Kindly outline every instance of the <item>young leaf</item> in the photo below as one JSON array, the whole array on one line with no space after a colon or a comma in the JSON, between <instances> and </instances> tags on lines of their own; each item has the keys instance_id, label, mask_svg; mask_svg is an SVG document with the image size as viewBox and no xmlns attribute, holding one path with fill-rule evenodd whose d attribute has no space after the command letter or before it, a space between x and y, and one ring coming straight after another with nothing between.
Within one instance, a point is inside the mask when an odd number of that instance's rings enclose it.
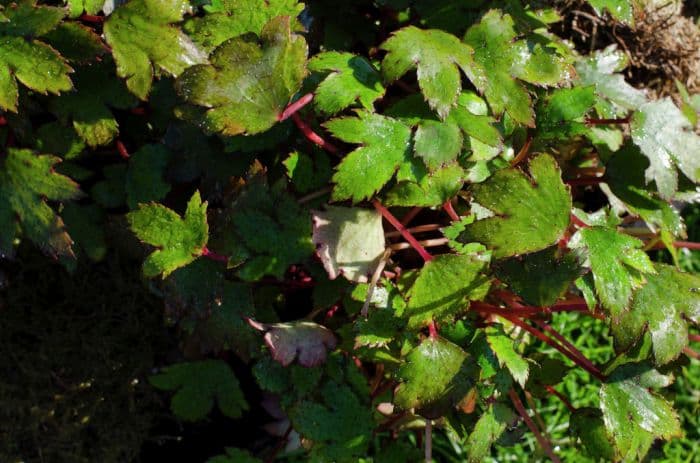
<instances>
[{"instance_id":1,"label":"young leaf","mask_svg":"<svg viewBox=\"0 0 700 463\"><path fill-rule=\"evenodd\" d=\"M307 367L312 367L322 364L326 359L326 351L334 349L336 345L336 339L332 332L323 326L310 322L300 322L269 324L265 324L249 319L249 324L254 328L265 333L264 340L271 352L273 358L284 366L288 366L297 358L300 365Z\"/></svg>"},{"instance_id":2,"label":"young leaf","mask_svg":"<svg viewBox=\"0 0 700 463\"><path fill-rule=\"evenodd\" d=\"M634 293L630 310L621 313L617 319L613 319L611 327L617 349L624 351L629 350L646 330L651 334L655 362L656 366L662 366L676 359L688 344L688 323L700 324L700 276L681 272L673 267L656 263L657 274L647 276L647 283Z\"/></svg>"},{"instance_id":3,"label":"young leaf","mask_svg":"<svg viewBox=\"0 0 700 463\"><path fill-rule=\"evenodd\" d=\"M404 315L408 320L409 327L415 328L426 325L431 321L448 319L460 312L466 311L470 300L480 300L485 297L490 286L490 281L483 273L486 269L487 264L470 256L444 254L436 257L425 265L420 271L414 283L407 293L408 303Z\"/></svg>"},{"instance_id":4,"label":"young leaf","mask_svg":"<svg viewBox=\"0 0 700 463\"><path fill-rule=\"evenodd\" d=\"M402 163L409 159L409 146L411 132L409 127L397 120L365 111L358 111L358 117L348 117L333 119L323 125L336 137L347 143L363 144L363 146L351 152L341 161L333 178L336 185L333 191L333 200L351 199L353 203L370 198L388 182Z\"/></svg>"},{"instance_id":5,"label":"young leaf","mask_svg":"<svg viewBox=\"0 0 700 463\"><path fill-rule=\"evenodd\" d=\"M479 23L471 27L465 35L464 41L474 49L474 63L469 76L473 83L485 96L495 114L500 115L505 111L517 122L534 127L534 113L531 107L531 100L527 90L516 78L533 84L546 85L555 85L567 78L571 71L563 58L554 53L553 49L525 40L514 40L518 37L513 20L509 14L504 14L498 10L491 10L484 15Z\"/></svg>"},{"instance_id":6,"label":"young leaf","mask_svg":"<svg viewBox=\"0 0 700 463\"><path fill-rule=\"evenodd\" d=\"M639 146L642 152L649 160L650 164L645 173L647 183L654 181L661 197L665 199L671 199L678 188L678 176L676 167L692 181L696 183L700 181L700 136L695 133L690 123L669 97L663 99L646 103L640 106L633 116L631 124L631 133L633 141Z\"/></svg>"},{"instance_id":7,"label":"young leaf","mask_svg":"<svg viewBox=\"0 0 700 463\"><path fill-rule=\"evenodd\" d=\"M492 249L495 259L541 250L555 243L561 236L568 226L571 207L571 199L568 187L562 182L560 172L554 159L548 155L540 155L530 162L530 178L517 168L509 168L498 171L486 182L474 186L472 192L473 200L492 211L495 215L467 225L457 240L466 243L477 241Z\"/></svg>"},{"instance_id":8,"label":"young leaf","mask_svg":"<svg viewBox=\"0 0 700 463\"><path fill-rule=\"evenodd\" d=\"M308 63L309 70L316 72L328 74L318 86L315 92L314 105L320 111L327 114L335 114L358 102L367 110L372 110L374 101L382 97L385 91L381 81L381 77L379 73L365 58L348 53L334 52L326 52L315 55Z\"/></svg>"},{"instance_id":9,"label":"young leaf","mask_svg":"<svg viewBox=\"0 0 700 463\"><path fill-rule=\"evenodd\" d=\"M405 362L396 373L400 383L394 394L394 402L396 406L404 410L413 409L429 418L440 416L461 400L472 386L475 375L475 366L468 354L456 345L440 337L429 337L409 353Z\"/></svg>"},{"instance_id":10,"label":"young leaf","mask_svg":"<svg viewBox=\"0 0 700 463\"><path fill-rule=\"evenodd\" d=\"M76 183L69 178L54 172L53 168L61 159L48 155L36 155L30 150L9 148L0 170L0 255L14 256L13 242L16 237L16 231L19 225L26 237L51 256L73 256L72 246L73 242L64 227L63 221L46 202L47 199L53 201L63 201L78 198L81 194Z\"/></svg>"},{"instance_id":11,"label":"young leaf","mask_svg":"<svg viewBox=\"0 0 700 463\"><path fill-rule=\"evenodd\" d=\"M208 132L219 132L226 135L251 134L263 132L273 126L295 92L299 89L306 70L307 45L303 37L292 32L289 17L278 17L266 24L260 35L260 44L253 36L245 35L225 42L213 52L210 58L211 64L203 64L190 67L177 80L175 85L179 94L189 103L197 106L182 109L182 116L191 119Z\"/></svg>"},{"instance_id":12,"label":"young leaf","mask_svg":"<svg viewBox=\"0 0 700 463\"><path fill-rule=\"evenodd\" d=\"M312 239L322 263L328 274L330 279L334 279L341 275L351 281L360 282L366 282L384 253L385 247L385 241L381 215L374 210L328 206L325 211L312 211L313 222L314 226Z\"/></svg>"},{"instance_id":13,"label":"young leaf","mask_svg":"<svg viewBox=\"0 0 700 463\"><path fill-rule=\"evenodd\" d=\"M480 417L475 426L474 429L467 439L468 459L469 463L476 463L484 461L486 457L490 455L491 446L501 435L515 420L516 416L511 409L502 403L496 402L490 406Z\"/></svg>"},{"instance_id":14,"label":"young leaf","mask_svg":"<svg viewBox=\"0 0 700 463\"><path fill-rule=\"evenodd\" d=\"M514 340L509 337L504 331L502 326L498 325L492 325L485 330L486 340L498 359L499 363L506 366L515 380L523 387L528 380L529 370L529 363L514 349Z\"/></svg>"},{"instance_id":15,"label":"young leaf","mask_svg":"<svg viewBox=\"0 0 700 463\"><path fill-rule=\"evenodd\" d=\"M410 26L394 32L380 47L388 52L382 63L382 71L387 80L391 82L398 79L411 69L416 68L419 86L428 103L439 115L441 119L445 119L455 104L462 87L459 68L469 76L471 72L473 50L451 34L438 30L423 30Z\"/></svg>"},{"instance_id":16,"label":"young leaf","mask_svg":"<svg viewBox=\"0 0 700 463\"><path fill-rule=\"evenodd\" d=\"M652 274L656 272L648 256L641 248L643 244L640 240L618 232L616 230L600 226L593 226L579 231L572 239L569 244L574 249L585 248L593 276L596 291L602 305L612 313L613 320L617 320L627 308L634 289L641 287L645 280L644 274Z\"/></svg>"},{"instance_id":17,"label":"young leaf","mask_svg":"<svg viewBox=\"0 0 700 463\"><path fill-rule=\"evenodd\" d=\"M600 402L606 428L612 437L619 456L626 461L641 461L656 438L667 440L681 436L682 432L677 414L668 402L648 389L652 387L666 387L672 382L671 378L663 375L643 364L626 364L616 369L600 389Z\"/></svg>"},{"instance_id":18,"label":"young leaf","mask_svg":"<svg viewBox=\"0 0 700 463\"><path fill-rule=\"evenodd\" d=\"M2 11L6 20L0 20L0 109L17 112L18 90L17 80L27 87L45 95L48 91L55 94L72 89L72 84L68 74L73 71L65 61L54 49L42 42L34 39L47 33L58 26L65 14L65 10L61 8L35 5L36 0L22 0Z\"/></svg>"},{"instance_id":19,"label":"young leaf","mask_svg":"<svg viewBox=\"0 0 700 463\"><path fill-rule=\"evenodd\" d=\"M551 247L544 250L518 257L506 259L497 263L495 274L500 280L508 284L512 291L522 297L524 301L535 306L542 307L550 306L562 296L570 286L584 271L574 253L565 253L560 256L557 247Z\"/></svg>"},{"instance_id":20,"label":"young leaf","mask_svg":"<svg viewBox=\"0 0 700 463\"><path fill-rule=\"evenodd\" d=\"M207 12L203 17L194 17L185 22L183 29L192 39L199 46L208 53L229 39L248 33L259 35L266 23L278 16L288 16L293 18L299 15L304 8L304 4L293 0L267 0L263 2L256 0L214 0L211 4L204 7Z\"/></svg>"},{"instance_id":21,"label":"young leaf","mask_svg":"<svg viewBox=\"0 0 700 463\"><path fill-rule=\"evenodd\" d=\"M112 53L117 64L117 72L119 76L125 78L129 91L144 101L149 94L155 72L178 76L187 68L193 65L207 62L206 54L199 50L185 34L172 24L181 21L185 12L190 8L188 0L132 0L114 11L104 25L104 37L112 49Z\"/></svg>"},{"instance_id":22,"label":"young leaf","mask_svg":"<svg viewBox=\"0 0 700 463\"><path fill-rule=\"evenodd\" d=\"M140 203L162 200L170 190L170 184L164 181L164 175L170 154L163 144L144 145L130 157L128 170L125 181L125 187L127 198L127 203L130 209L135 209Z\"/></svg>"},{"instance_id":23,"label":"young leaf","mask_svg":"<svg viewBox=\"0 0 700 463\"><path fill-rule=\"evenodd\" d=\"M175 270L188 264L201 255L207 243L209 231L206 214L207 202L202 203L198 190L193 195L189 201L183 218L173 211L162 205L153 203L139 206L138 210L128 213L127 217L131 229L140 240L158 248L145 259L143 266L143 272L146 277L153 277L161 274L165 277Z\"/></svg>"},{"instance_id":24,"label":"young leaf","mask_svg":"<svg viewBox=\"0 0 700 463\"><path fill-rule=\"evenodd\" d=\"M149 377L149 382L158 389L170 391L177 390L171 401L171 409L178 416L187 421L195 421L203 419L212 409L216 400L218 407L224 415L234 418L240 417L243 411L248 409L248 405L245 400L237 378L226 363L220 360L206 360L202 361L176 364L165 368L161 373Z\"/></svg>"}]
</instances>

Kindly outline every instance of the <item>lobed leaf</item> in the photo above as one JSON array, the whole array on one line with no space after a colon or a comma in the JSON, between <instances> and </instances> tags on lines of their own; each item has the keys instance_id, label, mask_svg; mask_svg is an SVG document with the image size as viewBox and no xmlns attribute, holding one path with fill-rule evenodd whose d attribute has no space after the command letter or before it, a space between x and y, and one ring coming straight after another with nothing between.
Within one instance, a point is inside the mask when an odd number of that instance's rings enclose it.
<instances>
[{"instance_id":1,"label":"lobed leaf","mask_svg":"<svg viewBox=\"0 0 700 463\"><path fill-rule=\"evenodd\" d=\"M162 205L153 203L139 205L138 209L126 215L131 229L138 238L143 242L159 248L146 258L143 265L143 272L146 277L153 277L161 274L164 278L175 270L188 264L201 255L207 243L209 231L206 214L207 202L202 203L200 195L197 190L188 202L184 217L180 217L177 213Z\"/></svg>"}]
</instances>

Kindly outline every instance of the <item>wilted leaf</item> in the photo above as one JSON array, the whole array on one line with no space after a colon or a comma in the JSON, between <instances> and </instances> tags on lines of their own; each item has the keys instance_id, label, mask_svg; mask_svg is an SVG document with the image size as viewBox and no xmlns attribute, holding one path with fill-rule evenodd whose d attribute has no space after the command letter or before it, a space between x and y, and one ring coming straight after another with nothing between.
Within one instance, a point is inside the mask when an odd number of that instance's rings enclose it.
<instances>
[{"instance_id":1,"label":"wilted leaf","mask_svg":"<svg viewBox=\"0 0 700 463\"><path fill-rule=\"evenodd\" d=\"M284 366L291 364L297 358L299 364L306 367L312 367L322 363L326 360L327 350L335 349L336 339L332 332L326 328L313 322L297 322L270 324L265 324L249 319L250 326L265 333L264 339L271 352L273 358Z\"/></svg>"}]
</instances>

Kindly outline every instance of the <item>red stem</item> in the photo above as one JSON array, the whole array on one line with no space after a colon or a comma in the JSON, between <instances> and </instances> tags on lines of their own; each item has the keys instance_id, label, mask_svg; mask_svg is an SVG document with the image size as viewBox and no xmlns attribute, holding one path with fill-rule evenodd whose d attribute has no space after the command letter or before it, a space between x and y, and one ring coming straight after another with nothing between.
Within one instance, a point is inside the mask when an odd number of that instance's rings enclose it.
<instances>
[{"instance_id":1,"label":"red stem","mask_svg":"<svg viewBox=\"0 0 700 463\"><path fill-rule=\"evenodd\" d=\"M502 315L498 314L517 326L527 331L538 339L554 348L567 357L573 362L601 381L605 381L605 376L594 366L588 361L584 362L576 355L543 333L514 316L504 314Z\"/></svg>"},{"instance_id":2,"label":"red stem","mask_svg":"<svg viewBox=\"0 0 700 463\"><path fill-rule=\"evenodd\" d=\"M554 463L560 463L560 460L554 452L549 442L541 433L528 414L522 402L514 390L515 389L510 389L509 394L511 400L518 413L523 419L528 428L532 431L539 444L545 452Z\"/></svg>"},{"instance_id":3,"label":"red stem","mask_svg":"<svg viewBox=\"0 0 700 463\"><path fill-rule=\"evenodd\" d=\"M688 347L684 347L686 348L683 348L683 353L684 353L688 356L693 358L697 360L700 360L700 353L699 353Z\"/></svg>"},{"instance_id":4,"label":"red stem","mask_svg":"<svg viewBox=\"0 0 700 463\"><path fill-rule=\"evenodd\" d=\"M292 119L297 126L303 134L308 140L324 149L329 152L334 154L338 152L338 148L329 142L328 142L315 132L313 130L307 123L303 121L297 112L296 112L291 115Z\"/></svg>"},{"instance_id":5,"label":"red stem","mask_svg":"<svg viewBox=\"0 0 700 463\"><path fill-rule=\"evenodd\" d=\"M577 410L565 396L549 385L544 385L544 389L546 390L558 398L567 408L571 413L575 413Z\"/></svg>"},{"instance_id":6,"label":"red stem","mask_svg":"<svg viewBox=\"0 0 700 463\"><path fill-rule=\"evenodd\" d=\"M105 21L105 17L101 16L92 15L84 13L78 19L85 22L100 24L104 22Z\"/></svg>"},{"instance_id":7,"label":"red stem","mask_svg":"<svg viewBox=\"0 0 700 463\"><path fill-rule=\"evenodd\" d=\"M5 117L0 115L0 126L4 126L7 125L7 119Z\"/></svg>"},{"instance_id":8,"label":"red stem","mask_svg":"<svg viewBox=\"0 0 700 463\"><path fill-rule=\"evenodd\" d=\"M121 140L117 140L116 143L116 147L119 154L123 159L128 159L130 158L130 154Z\"/></svg>"},{"instance_id":9,"label":"red stem","mask_svg":"<svg viewBox=\"0 0 700 463\"><path fill-rule=\"evenodd\" d=\"M557 340L566 348L573 354L577 356L580 360L588 365L590 369L597 370L597 367L589 360L570 342L562 335L547 324L538 320L532 320L535 324L555 338Z\"/></svg>"},{"instance_id":10,"label":"red stem","mask_svg":"<svg viewBox=\"0 0 700 463\"><path fill-rule=\"evenodd\" d=\"M676 241L672 244L677 248L682 248L696 250L700 250L700 243L696 242L680 241Z\"/></svg>"},{"instance_id":11,"label":"red stem","mask_svg":"<svg viewBox=\"0 0 700 463\"><path fill-rule=\"evenodd\" d=\"M314 93L307 93L294 102L288 105L282 113L278 117L278 121L283 121L287 119L297 112L302 108L312 101L314 97Z\"/></svg>"},{"instance_id":12,"label":"red stem","mask_svg":"<svg viewBox=\"0 0 700 463\"><path fill-rule=\"evenodd\" d=\"M206 257L212 260L227 263L228 261L228 257L223 255L221 255L211 251L205 246L206 247L203 247L201 252L201 256Z\"/></svg>"},{"instance_id":13,"label":"red stem","mask_svg":"<svg viewBox=\"0 0 700 463\"><path fill-rule=\"evenodd\" d=\"M696 342L700 342L700 335L694 334L690 334L689 336L689 340L692 341Z\"/></svg>"},{"instance_id":14,"label":"red stem","mask_svg":"<svg viewBox=\"0 0 700 463\"><path fill-rule=\"evenodd\" d=\"M406 241L415 249L425 262L430 262L433 258L426 250L413 236L390 211L377 200L376 199L372 201L374 206L387 221L398 231L399 231Z\"/></svg>"},{"instance_id":15,"label":"red stem","mask_svg":"<svg viewBox=\"0 0 700 463\"><path fill-rule=\"evenodd\" d=\"M580 228L587 228L590 226L584 222L575 215L573 213L571 214L570 215L570 221L575 225Z\"/></svg>"},{"instance_id":16,"label":"red stem","mask_svg":"<svg viewBox=\"0 0 700 463\"><path fill-rule=\"evenodd\" d=\"M438 332L437 327L434 320L431 320L431 321L428 326L430 338L434 339L438 337Z\"/></svg>"},{"instance_id":17,"label":"red stem","mask_svg":"<svg viewBox=\"0 0 700 463\"><path fill-rule=\"evenodd\" d=\"M443 204L443 208L453 221L460 221L460 217L456 212L450 200L448 200Z\"/></svg>"}]
</instances>

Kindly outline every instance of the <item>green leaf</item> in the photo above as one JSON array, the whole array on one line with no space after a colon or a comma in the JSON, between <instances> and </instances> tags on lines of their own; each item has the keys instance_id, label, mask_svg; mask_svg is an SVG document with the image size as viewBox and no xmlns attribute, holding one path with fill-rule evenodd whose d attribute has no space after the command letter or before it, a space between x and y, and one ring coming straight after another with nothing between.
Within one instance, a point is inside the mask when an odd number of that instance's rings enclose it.
<instances>
[{"instance_id":1,"label":"green leaf","mask_svg":"<svg viewBox=\"0 0 700 463\"><path fill-rule=\"evenodd\" d=\"M700 182L700 136L695 133L693 127L668 96L663 99L642 104L632 117L631 128L632 139L640 148L642 152L649 160L650 164L645 173L647 183L653 180L662 198L671 199L678 188L678 179L677 168L692 181L696 183Z\"/></svg>"},{"instance_id":2,"label":"green leaf","mask_svg":"<svg viewBox=\"0 0 700 463\"><path fill-rule=\"evenodd\" d=\"M45 40L65 58L72 62L85 62L90 61L106 53L107 49L97 34L91 29L78 23L70 22L63 22L56 28L45 35Z\"/></svg>"},{"instance_id":3,"label":"green leaf","mask_svg":"<svg viewBox=\"0 0 700 463\"><path fill-rule=\"evenodd\" d=\"M347 143L363 144L359 148L346 155L337 168L333 181L336 185L332 194L334 200L351 199L353 203L370 198L388 182L402 163L409 159L410 128L398 120L364 111L358 111L358 117L345 117L332 120L323 124L334 136Z\"/></svg>"},{"instance_id":4,"label":"green leaf","mask_svg":"<svg viewBox=\"0 0 700 463\"><path fill-rule=\"evenodd\" d=\"M297 358L299 364L306 367L312 367L322 364L326 359L326 351L334 349L337 342L334 335L329 329L312 322L300 322L265 324L249 319L249 324L254 328L265 333L264 339L274 359L284 366L290 365Z\"/></svg>"},{"instance_id":5,"label":"green leaf","mask_svg":"<svg viewBox=\"0 0 700 463\"><path fill-rule=\"evenodd\" d=\"M174 76L178 76L187 68L193 65L207 62L206 54L199 50L189 37L172 24L181 21L185 12L190 8L188 0L132 0L114 10L104 25L104 37L112 49L112 53L117 64L117 72L119 76L125 78L128 89L140 99L145 100L150 92L154 75L158 73Z\"/></svg>"},{"instance_id":6,"label":"green leaf","mask_svg":"<svg viewBox=\"0 0 700 463\"><path fill-rule=\"evenodd\" d=\"M515 349L514 344L514 340L507 335L502 326L494 325L489 327L485 330L486 340L502 366L505 365L508 369L513 377L523 388L528 379L529 371L529 364Z\"/></svg>"},{"instance_id":7,"label":"green leaf","mask_svg":"<svg viewBox=\"0 0 700 463\"><path fill-rule=\"evenodd\" d=\"M308 399L304 400L292 409L289 416L295 430L305 437L314 442L313 452L317 454L315 461L357 461L357 457L366 455L374 424L370 407L362 403L360 399L347 385L342 385L330 380L321 390L320 395L323 399L323 403L315 402Z\"/></svg>"},{"instance_id":8,"label":"green leaf","mask_svg":"<svg viewBox=\"0 0 700 463\"><path fill-rule=\"evenodd\" d=\"M538 107L537 116L537 137L542 140L568 139L586 133L588 130L583 119L585 115L593 106L595 102L594 86L578 87L554 90Z\"/></svg>"},{"instance_id":9,"label":"green leaf","mask_svg":"<svg viewBox=\"0 0 700 463\"><path fill-rule=\"evenodd\" d=\"M656 272L648 256L641 248L644 244L639 240L610 228L599 226L580 229L568 245L573 249L585 248L585 255L588 259L593 276L596 292L603 307L609 310L614 320L618 319L621 314L626 310L634 289L642 286L646 282L644 274L652 274Z\"/></svg>"},{"instance_id":10,"label":"green leaf","mask_svg":"<svg viewBox=\"0 0 700 463\"><path fill-rule=\"evenodd\" d=\"M218 0L203 8L208 12L202 17L190 18L183 26L184 30L198 46L209 52L229 39L248 33L259 35L266 23L278 16L288 16L292 19L300 14L304 8L304 4L293 0L267 0L263 2L256 0Z\"/></svg>"},{"instance_id":11,"label":"green leaf","mask_svg":"<svg viewBox=\"0 0 700 463\"><path fill-rule=\"evenodd\" d=\"M61 159L48 155L36 155L30 150L9 148L0 170L0 255L14 256L13 243L16 237L16 231L20 226L24 235L47 254L54 256L73 256L72 241L65 229L61 219L45 201L64 201L78 198L81 194L76 183L69 178L54 172L53 168Z\"/></svg>"},{"instance_id":12,"label":"green leaf","mask_svg":"<svg viewBox=\"0 0 700 463\"><path fill-rule=\"evenodd\" d=\"M187 421L196 421L205 418L212 409L215 401L223 414L232 418L237 418L241 416L243 411L248 409L248 405L245 400L237 378L226 363L220 360L206 360L196 362L180 363L167 367L159 374L149 377L149 382L156 388L168 391L178 390L171 400L171 409L179 417Z\"/></svg>"},{"instance_id":13,"label":"green leaf","mask_svg":"<svg viewBox=\"0 0 700 463\"><path fill-rule=\"evenodd\" d=\"M600 389L600 401L605 425L612 438L619 455L625 461L641 461L656 438L667 440L682 435L679 419L672 407L667 401L648 389L650 387L663 387L669 385L672 380L642 364L626 364L616 369Z\"/></svg>"},{"instance_id":14,"label":"green leaf","mask_svg":"<svg viewBox=\"0 0 700 463\"><path fill-rule=\"evenodd\" d=\"M101 170L105 178L94 185L91 190L91 195L97 204L105 208L117 208L126 203L126 197L125 186L127 169L125 164L115 164L106 166Z\"/></svg>"},{"instance_id":15,"label":"green leaf","mask_svg":"<svg viewBox=\"0 0 700 463\"><path fill-rule=\"evenodd\" d=\"M679 212L667 202L659 198L651 191L646 188L644 172L648 167L649 163L636 146L629 143L613 155L606 165L605 178L606 182L614 196L623 202L626 209L634 215L638 215L650 225L653 231L659 229L669 237L663 241L672 241L674 236L685 236L685 228Z\"/></svg>"},{"instance_id":16,"label":"green leaf","mask_svg":"<svg viewBox=\"0 0 700 463\"><path fill-rule=\"evenodd\" d=\"M576 64L576 70L579 86L595 86L596 92L599 96L607 99L619 106L626 109L636 109L646 102L647 98L643 91L639 90L627 83L622 75L615 73L627 67L627 59L625 54L616 50L615 46L610 46L605 49L597 52L592 57L580 59Z\"/></svg>"},{"instance_id":17,"label":"green leaf","mask_svg":"<svg viewBox=\"0 0 700 463\"><path fill-rule=\"evenodd\" d=\"M475 463L484 461L490 454L491 446L501 435L515 420L515 415L511 409L502 403L496 402L487 408L487 409L479 418L472 432L467 439L468 459L469 463Z\"/></svg>"},{"instance_id":18,"label":"green leaf","mask_svg":"<svg viewBox=\"0 0 700 463\"><path fill-rule=\"evenodd\" d=\"M411 164L405 164L401 167L412 166L409 177L403 178L386 194L385 205L390 206L418 206L431 207L440 206L457 194L463 186L467 175L464 169L456 163L450 164L429 173L421 164L417 166L420 162L414 159Z\"/></svg>"},{"instance_id":19,"label":"green leaf","mask_svg":"<svg viewBox=\"0 0 700 463\"><path fill-rule=\"evenodd\" d=\"M207 202L202 203L198 190L188 202L187 209L183 218L173 211L162 205L153 203L139 206L138 210L128 213L127 217L131 229L140 240L158 248L146 258L143 267L143 272L146 277L153 277L161 274L165 277L176 269L185 266L201 255L208 240L208 227L206 214Z\"/></svg>"},{"instance_id":20,"label":"green leaf","mask_svg":"<svg viewBox=\"0 0 700 463\"><path fill-rule=\"evenodd\" d=\"M212 241L214 248L230 257L230 265L239 267L238 276L247 281L256 281L267 275L271 275L282 279L289 265L302 263L311 256L314 250L311 239L311 216L286 191L284 181L269 187L263 177L254 177L242 191L240 195L224 210L215 224Z\"/></svg>"},{"instance_id":21,"label":"green leaf","mask_svg":"<svg viewBox=\"0 0 700 463\"><path fill-rule=\"evenodd\" d=\"M355 348L362 346L373 347L384 347L393 341L398 335L399 328L402 326L402 321L396 315L394 307L380 307L370 311L367 318L359 317L355 324L355 329L356 333L355 340Z\"/></svg>"},{"instance_id":22,"label":"green leaf","mask_svg":"<svg viewBox=\"0 0 700 463\"><path fill-rule=\"evenodd\" d=\"M313 57L308 64L309 70L327 75L323 81L316 87L314 102L315 107L320 111L326 114L335 114L359 102L363 108L371 111L375 100L381 98L384 94L385 90L382 84L380 74L365 58L348 53L334 52L324 52Z\"/></svg>"},{"instance_id":23,"label":"green leaf","mask_svg":"<svg viewBox=\"0 0 700 463\"><path fill-rule=\"evenodd\" d=\"M164 172L171 154L163 144L148 144L143 146L130 157L125 186L127 198L127 203L130 209L135 209L139 204L163 199L170 190L170 184L164 180Z\"/></svg>"},{"instance_id":24,"label":"green leaf","mask_svg":"<svg viewBox=\"0 0 700 463\"><path fill-rule=\"evenodd\" d=\"M535 306L542 307L550 306L558 300L575 280L584 272L574 253L560 253L557 247L551 247L544 250L522 256L518 258L511 258L498 262L496 268L496 276L508 285L514 293L522 297L524 301Z\"/></svg>"},{"instance_id":25,"label":"green leaf","mask_svg":"<svg viewBox=\"0 0 700 463\"><path fill-rule=\"evenodd\" d=\"M629 0L587 0L588 2L599 16L602 16L605 9L612 17L627 25L633 25L634 21L634 14L632 2Z\"/></svg>"},{"instance_id":26,"label":"green leaf","mask_svg":"<svg viewBox=\"0 0 700 463\"><path fill-rule=\"evenodd\" d=\"M260 35L260 44L253 35L245 35L225 42L212 53L209 64L192 66L178 78L175 85L179 94L190 104L198 106L182 110L182 116L190 119L209 132L218 132L228 135L261 133L273 126L293 95L297 92L306 73L305 63L308 49L304 38L292 32L289 17L278 17L266 24Z\"/></svg>"},{"instance_id":27,"label":"green leaf","mask_svg":"<svg viewBox=\"0 0 700 463\"><path fill-rule=\"evenodd\" d=\"M475 366L468 354L456 345L440 337L429 337L409 353L404 364L400 368L397 373L397 378L401 381L394 394L394 402L396 406L404 410L413 409L429 418L434 418L440 416L460 401L467 392L473 386L475 375Z\"/></svg>"},{"instance_id":28,"label":"green leaf","mask_svg":"<svg viewBox=\"0 0 700 463\"><path fill-rule=\"evenodd\" d=\"M46 34L57 26L65 15L65 9L35 5L35 0L21 0L17 4L3 10L6 20L0 22L0 109L17 112L18 92L17 80L30 89L43 94L50 93L56 94L72 89L72 84L68 75L72 70L61 56L50 46L33 38Z\"/></svg>"},{"instance_id":29,"label":"green leaf","mask_svg":"<svg viewBox=\"0 0 700 463\"><path fill-rule=\"evenodd\" d=\"M469 256L443 254L426 263L419 273L414 283L407 292L408 304L404 314L408 319L408 326L414 328L426 325L433 320L439 321L449 320L458 313L466 311L470 300L480 300L485 297L490 287L490 281L483 273L486 269L487 263Z\"/></svg>"},{"instance_id":30,"label":"green leaf","mask_svg":"<svg viewBox=\"0 0 700 463\"><path fill-rule=\"evenodd\" d=\"M662 366L676 359L688 344L688 323L700 324L700 276L681 272L669 265L655 264L657 274L647 276L647 283L634 293L630 310L621 313L617 319L613 319L611 327L616 347L622 351L629 350L646 330L650 333L653 346L654 359L657 366Z\"/></svg>"},{"instance_id":31,"label":"green leaf","mask_svg":"<svg viewBox=\"0 0 700 463\"><path fill-rule=\"evenodd\" d=\"M104 218L104 214L102 210L94 204L83 205L79 205L75 203L69 203L64 206L62 213L62 217L70 235L90 259L94 261L101 261L105 256L107 252L107 247L105 233L102 224Z\"/></svg>"},{"instance_id":32,"label":"green leaf","mask_svg":"<svg viewBox=\"0 0 700 463\"><path fill-rule=\"evenodd\" d=\"M316 150L310 155L296 151L291 153L283 162L288 177L294 186L295 190L301 193L308 193L315 190L321 189L329 183L332 175L332 169L329 157L323 151Z\"/></svg>"},{"instance_id":33,"label":"green leaf","mask_svg":"<svg viewBox=\"0 0 700 463\"><path fill-rule=\"evenodd\" d=\"M112 63L87 65L79 68L75 78L76 89L70 93L65 93L51 101L50 107L51 111L64 121L72 121L73 128L83 141L93 148L111 143L119 133L118 124L110 108L127 109L133 106L138 102L127 90L121 81L113 77L114 68Z\"/></svg>"},{"instance_id":34,"label":"green leaf","mask_svg":"<svg viewBox=\"0 0 700 463\"><path fill-rule=\"evenodd\" d=\"M526 88L516 78L533 84L546 85L555 85L566 79L571 72L564 59L556 54L552 48L526 40L515 40L518 36L512 17L497 10L490 10L482 17L481 21L470 28L465 35L464 41L474 49L474 64L469 77L479 91L483 92L495 114L500 115L505 111L517 122L534 127L534 113L531 107L531 99Z\"/></svg>"},{"instance_id":35,"label":"green leaf","mask_svg":"<svg viewBox=\"0 0 700 463\"><path fill-rule=\"evenodd\" d=\"M472 192L473 200L492 211L495 215L467 225L457 240L465 243L477 241L492 249L495 259L541 250L555 243L568 227L571 204L569 189L562 181L560 172L554 159L548 155L540 155L530 162L530 178L517 168L509 168L498 171L486 182L474 186Z\"/></svg>"},{"instance_id":36,"label":"green leaf","mask_svg":"<svg viewBox=\"0 0 700 463\"><path fill-rule=\"evenodd\" d=\"M385 241L381 215L374 210L328 206L325 211L311 211L314 225L312 240L330 279L334 279L341 275L351 281L360 282L367 282L383 255L385 248Z\"/></svg>"},{"instance_id":37,"label":"green leaf","mask_svg":"<svg viewBox=\"0 0 700 463\"><path fill-rule=\"evenodd\" d=\"M599 460L611 461L615 460L615 449L611 440L607 433L603 419L602 413L599 409L586 407L577 409L571 416L570 421L570 432L581 441L588 455Z\"/></svg>"},{"instance_id":38,"label":"green leaf","mask_svg":"<svg viewBox=\"0 0 700 463\"><path fill-rule=\"evenodd\" d=\"M88 14L95 15L101 11L103 6L105 2L104 0L67 0L68 5L69 13L71 17L76 17L80 16L84 12Z\"/></svg>"},{"instance_id":39,"label":"green leaf","mask_svg":"<svg viewBox=\"0 0 700 463\"><path fill-rule=\"evenodd\" d=\"M462 87L459 68L469 76L471 72L473 51L470 46L464 44L456 37L440 30L422 30L410 25L397 31L379 47L388 52L382 63L382 72L389 82L396 80L412 69L416 68L419 86L428 103L439 115L441 119L445 119L455 104Z\"/></svg>"},{"instance_id":40,"label":"green leaf","mask_svg":"<svg viewBox=\"0 0 700 463\"><path fill-rule=\"evenodd\" d=\"M262 460L253 457L248 451L240 449L228 447L225 450L226 454L219 455L208 459L206 463L262 463Z\"/></svg>"}]
</instances>

